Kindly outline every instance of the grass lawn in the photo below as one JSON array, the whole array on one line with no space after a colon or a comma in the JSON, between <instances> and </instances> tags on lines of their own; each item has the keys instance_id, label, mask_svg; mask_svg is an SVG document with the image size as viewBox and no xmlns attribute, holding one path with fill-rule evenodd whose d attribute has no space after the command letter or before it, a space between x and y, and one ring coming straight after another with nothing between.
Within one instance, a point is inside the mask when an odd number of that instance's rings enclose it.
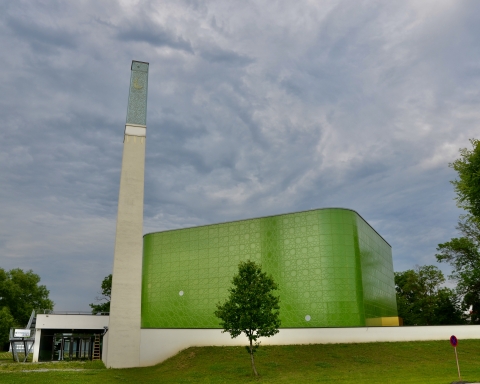
<instances>
[{"instance_id":1,"label":"grass lawn","mask_svg":"<svg viewBox=\"0 0 480 384\"><path fill-rule=\"evenodd\" d=\"M29 363L21 364L7 362L0 353L0 383L11 383L32 382L39 383L64 382L73 383L245 383L253 382L266 383L391 383L450 383L458 380L454 351L447 341L383 343L315 345L297 346L262 346L256 354L257 369L260 375L259 379L252 376L249 356L243 347L196 347L187 349L159 365L145 368L123 369L105 369L100 362L61 362L33 364ZM462 379L471 382L480 381L480 340L460 340L458 350Z\"/></svg>"},{"instance_id":2,"label":"grass lawn","mask_svg":"<svg viewBox=\"0 0 480 384\"><path fill-rule=\"evenodd\" d=\"M14 361L13 358L12 354L8 352L4 352L0 351L0 364L5 363L11 363ZM25 354L23 353L18 353L19 360L22 361L24 360ZM31 362L33 357L33 353L30 353L27 359L27 362Z\"/></svg>"}]
</instances>

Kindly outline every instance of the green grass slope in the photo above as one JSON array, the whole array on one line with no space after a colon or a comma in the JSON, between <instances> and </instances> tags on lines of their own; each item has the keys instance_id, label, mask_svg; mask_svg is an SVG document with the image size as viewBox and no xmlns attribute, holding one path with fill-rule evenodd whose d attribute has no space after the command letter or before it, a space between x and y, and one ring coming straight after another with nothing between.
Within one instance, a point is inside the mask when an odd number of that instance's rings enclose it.
<instances>
[{"instance_id":1,"label":"green grass slope","mask_svg":"<svg viewBox=\"0 0 480 384\"><path fill-rule=\"evenodd\" d=\"M160 364L152 367L128 369L104 369L97 363L77 363L17 364L2 362L0 366L0 383L9 383L32 382L39 383L64 382L73 383L246 383L254 382L263 383L385 383L449 383L458 380L454 350L447 341L386 343L310 345L300 346L262 346L256 355L257 368L261 377L256 378L252 375L249 356L243 347L197 347L186 349L175 356ZM458 350L462 379L471 382L480 381L480 340L460 340Z\"/></svg>"}]
</instances>

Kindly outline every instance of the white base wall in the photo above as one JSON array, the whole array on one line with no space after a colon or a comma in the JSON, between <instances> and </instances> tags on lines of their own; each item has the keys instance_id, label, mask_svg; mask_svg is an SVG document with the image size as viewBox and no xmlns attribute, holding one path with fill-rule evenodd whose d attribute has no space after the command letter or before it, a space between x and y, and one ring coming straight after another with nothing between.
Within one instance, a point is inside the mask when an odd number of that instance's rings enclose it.
<instances>
[{"instance_id":1,"label":"white base wall","mask_svg":"<svg viewBox=\"0 0 480 384\"><path fill-rule=\"evenodd\" d=\"M448 341L451 335L455 335L461 343L461 339L480 339L480 325L461 325L455 326L369 327L343 328L319 328L281 329L279 333L273 337L260 339L262 345L322 344L346 343L385 342L440 340ZM224 346L247 345L247 339L243 334L235 339L231 339L229 333L223 333L218 329L141 329L140 366L150 366L160 363L184 349L195 346Z\"/></svg>"}]
</instances>

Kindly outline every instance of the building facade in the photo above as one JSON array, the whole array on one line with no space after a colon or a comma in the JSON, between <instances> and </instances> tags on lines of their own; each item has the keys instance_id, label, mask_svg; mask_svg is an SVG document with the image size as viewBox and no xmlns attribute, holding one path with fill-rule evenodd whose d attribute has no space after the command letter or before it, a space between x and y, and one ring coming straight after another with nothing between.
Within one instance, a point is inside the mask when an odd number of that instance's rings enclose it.
<instances>
[{"instance_id":1,"label":"building facade","mask_svg":"<svg viewBox=\"0 0 480 384\"><path fill-rule=\"evenodd\" d=\"M264 271L271 275L279 286L281 328L354 327L365 326L398 325L391 247L357 212L347 209L329 208L161 232L151 233L144 236L141 324L143 329L175 328L202 329L219 327L219 320L214 314L216 303L226 300L233 275L237 272L239 262L247 259L260 263Z\"/></svg>"},{"instance_id":2,"label":"building facade","mask_svg":"<svg viewBox=\"0 0 480 384\"><path fill-rule=\"evenodd\" d=\"M120 184L114 258L111 303L108 331L103 338L103 360L108 368L124 368L156 364L184 348L195 345L233 345L244 344L239 340L232 340L220 330L219 321L214 315L216 304L225 300L233 277L240 261L249 259L260 263L265 271L273 276L279 287L282 328L280 333L266 343L297 344L307 342L320 342L326 339L324 329L328 327L341 328L334 340L341 340L347 333L345 327L398 325L391 248L389 244L355 212L347 209L323 209L147 234L142 239L148 74L149 63L132 61L131 76Z\"/></svg>"}]
</instances>

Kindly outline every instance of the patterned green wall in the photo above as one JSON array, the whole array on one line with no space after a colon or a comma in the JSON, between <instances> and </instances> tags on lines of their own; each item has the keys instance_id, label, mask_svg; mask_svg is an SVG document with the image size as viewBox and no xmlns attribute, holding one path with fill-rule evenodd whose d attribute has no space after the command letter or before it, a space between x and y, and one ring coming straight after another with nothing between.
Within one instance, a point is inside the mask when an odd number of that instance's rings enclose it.
<instances>
[{"instance_id":1,"label":"patterned green wall","mask_svg":"<svg viewBox=\"0 0 480 384\"><path fill-rule=\"evenodd\" d=\"M325 327L364 326L367 317L397 316L391 248L355 211L333 208L315 210L149 234L144 236L144 248L142 294L142 328L219 328L219 321L213 314L217 302L224 301L239 262L248 259L261 263L264 270L271 274L279 286L282 327Z\"/></svg>"}]
</instances>

